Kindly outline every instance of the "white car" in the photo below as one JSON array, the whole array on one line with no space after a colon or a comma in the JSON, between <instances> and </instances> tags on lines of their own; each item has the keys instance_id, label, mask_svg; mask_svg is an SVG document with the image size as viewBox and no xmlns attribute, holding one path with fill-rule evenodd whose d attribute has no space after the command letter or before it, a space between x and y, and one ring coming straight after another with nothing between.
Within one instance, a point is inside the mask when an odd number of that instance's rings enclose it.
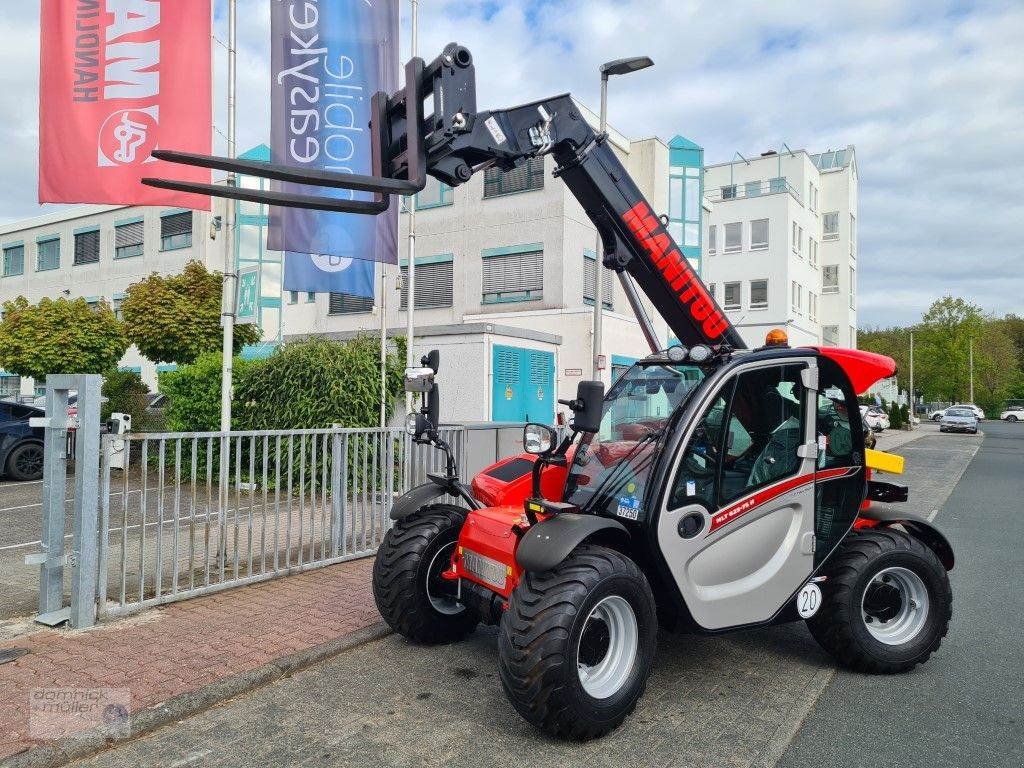
<instances>
[{"instance_id":1,"label":"white car","mask_svg":"<svg viewBox=\"0 0 1024 768\"><path fill-rule=\"evenodd\" d=\"M883 409L877 406L871 406L861 405L860 410L862 421L873 431L880 432L890 427L890 421L888 416Z\"/></svg>"},{"instance_id":2,"label":"white car","mask_svg":"<svg viewBox=\"0 0 1024 768\"><path fill-rule=\"evenodd\" d=\"M957 404L948 408L936 410L929 413L929 419L938 423L951 407L961 408L966 408L972 410L979 421L984 419L985 417L984 411L978 406L973 404Z\"/></svg>"},{"instance_id":3,"label":"white car","mask_svg":"<svg viewBox=\"0 0 1024 768\"><path fill-rule=\"evenodd\" d=\"M1000 419L1010 422L1024 421L1024 406L1018 405L1011 406L1000 414Z\"/></svg>"}]
</instances>

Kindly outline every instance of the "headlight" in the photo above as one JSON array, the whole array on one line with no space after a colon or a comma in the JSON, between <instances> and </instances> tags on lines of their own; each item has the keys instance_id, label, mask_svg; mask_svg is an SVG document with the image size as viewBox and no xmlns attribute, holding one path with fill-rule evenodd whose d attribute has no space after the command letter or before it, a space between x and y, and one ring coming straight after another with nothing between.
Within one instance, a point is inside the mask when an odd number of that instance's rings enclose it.
<instances>
[{"instance_id":1,"label":"headlight","mask_svg":"<svg viewBox=\"0 0 1024 768\"><path fill-rule=\"evenodd\" d=\"M406 422L406 432L410 435L415 436L417 433L419 414L414 412L407 415Z\"/></svg>"},{"instance_id":2,"label":"headlight","mask_svg":"<svg viewBox=\"0 0 1024 768\"><path fill-rule=\"evenodd\" d=\"M713 354L713 352L711 348L705 345L696 345L689 350L689 359L697 364L705 362L711 358Z\"/></svg>"},{"instance_id":3,"label":"headlight","mask_svg":"<svg viewBox=\"0 0 1024 768\"><path fill-rule=\"evenodd\" d=\"M685 361L688 352L687 348L681 345L672 345L667 351L667 356L670 361L674 363L680 363Z\"/></svg>"}]
</instances>

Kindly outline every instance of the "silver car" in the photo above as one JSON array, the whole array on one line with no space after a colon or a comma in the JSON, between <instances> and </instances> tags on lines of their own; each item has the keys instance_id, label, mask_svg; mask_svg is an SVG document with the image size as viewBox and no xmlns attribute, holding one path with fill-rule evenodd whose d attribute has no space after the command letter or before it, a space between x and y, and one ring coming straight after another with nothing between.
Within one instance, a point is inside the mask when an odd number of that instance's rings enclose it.
<instances>
[{"instance_id":1,"label":"silver car","mask_svg":"<svg viewBox=\"0 0 1024 768\"><path fill-rule=\"evenodd\" d=\"M940 420L940 432L968 432L972 434L976 434L978 430L978 420L973 410L966 407L951 407L946 410Z\"/></svg>"}]
</instances>

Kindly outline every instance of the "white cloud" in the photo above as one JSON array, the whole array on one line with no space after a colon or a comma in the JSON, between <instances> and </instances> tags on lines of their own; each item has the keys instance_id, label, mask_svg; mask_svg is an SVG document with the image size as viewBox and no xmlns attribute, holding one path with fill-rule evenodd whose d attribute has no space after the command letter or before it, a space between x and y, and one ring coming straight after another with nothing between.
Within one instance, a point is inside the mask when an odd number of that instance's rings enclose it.
<instances>
[{"instance_id":1,"label":"white cloud","mask_svg":"<svg viewBox=\"0 0 1024 768\"><path fill-rule=\"evenodd\" d=\"M599 63L622 56L648 54L656 68L611 82L610 120L629 136L683 134L705 146L709 163L787 145L816 151L856 144L860 171L860 323L871 325L914 321L933 299L947 293L961 295L993 312L1024 311L1024 260L1018 230L1024 220L1021 185L1024 174L1024 74L1019 45L1024 36L1024 6L1014 3L845 1L816 4L792 1L728 3L682 0L422 0L419 53L428 60L454 39L475 51L481 108L503 106L569 90L589 104L597 103ZM38 4L4 3L0 15L6 45L0 51L0 165L6 178L35 179ZM239 0L239 147L266 141L268 102L268 0ZM0 188L0 222L36 214L34 182ZM217 126L224 132L224 48L217 45ZM223 12L218 13L218 37L225 39ZM408 3L403 2L403 26L408 29Z\"/></svg>"}]
</instances>

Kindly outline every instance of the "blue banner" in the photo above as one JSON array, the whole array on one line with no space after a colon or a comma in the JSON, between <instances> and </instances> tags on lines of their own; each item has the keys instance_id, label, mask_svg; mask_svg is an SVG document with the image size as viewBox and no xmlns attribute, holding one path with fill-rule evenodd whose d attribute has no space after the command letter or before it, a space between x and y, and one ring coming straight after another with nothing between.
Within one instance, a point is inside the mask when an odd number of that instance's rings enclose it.
<instances>
[{"instance_id":1,"label":"blue banner","mask_svg":"<svg viewBox=\"0 0 1024 768\"><path fill-rule=\"evenodd\" d=\"M372 173L370 122L371 97L378 90L392 93L398 88L398 0L273 0L271 6L272 69L271 162L302 168L359 174ZM386 213L377 217L278 207L270 208L268 248L286 252L285 290L346 292L364 296L373 296L373 262L397 263L397 200ZM275 191L332 196L342 199L373 199L370 194L273 182ZM357 261L339 269L348 259Z\"/></svg>"},{"instance_id":2,"label":"blue banner","mask_svg":"<svg viewBox=\"0 0 1024 768\"><path fill-rule=\"evenodd\" d=\"M284 290L304 292L327 292L340 293L369 298L374 298L375 272L375 262L331 255L285 252Z\"/></svg>"}]
</instances>

